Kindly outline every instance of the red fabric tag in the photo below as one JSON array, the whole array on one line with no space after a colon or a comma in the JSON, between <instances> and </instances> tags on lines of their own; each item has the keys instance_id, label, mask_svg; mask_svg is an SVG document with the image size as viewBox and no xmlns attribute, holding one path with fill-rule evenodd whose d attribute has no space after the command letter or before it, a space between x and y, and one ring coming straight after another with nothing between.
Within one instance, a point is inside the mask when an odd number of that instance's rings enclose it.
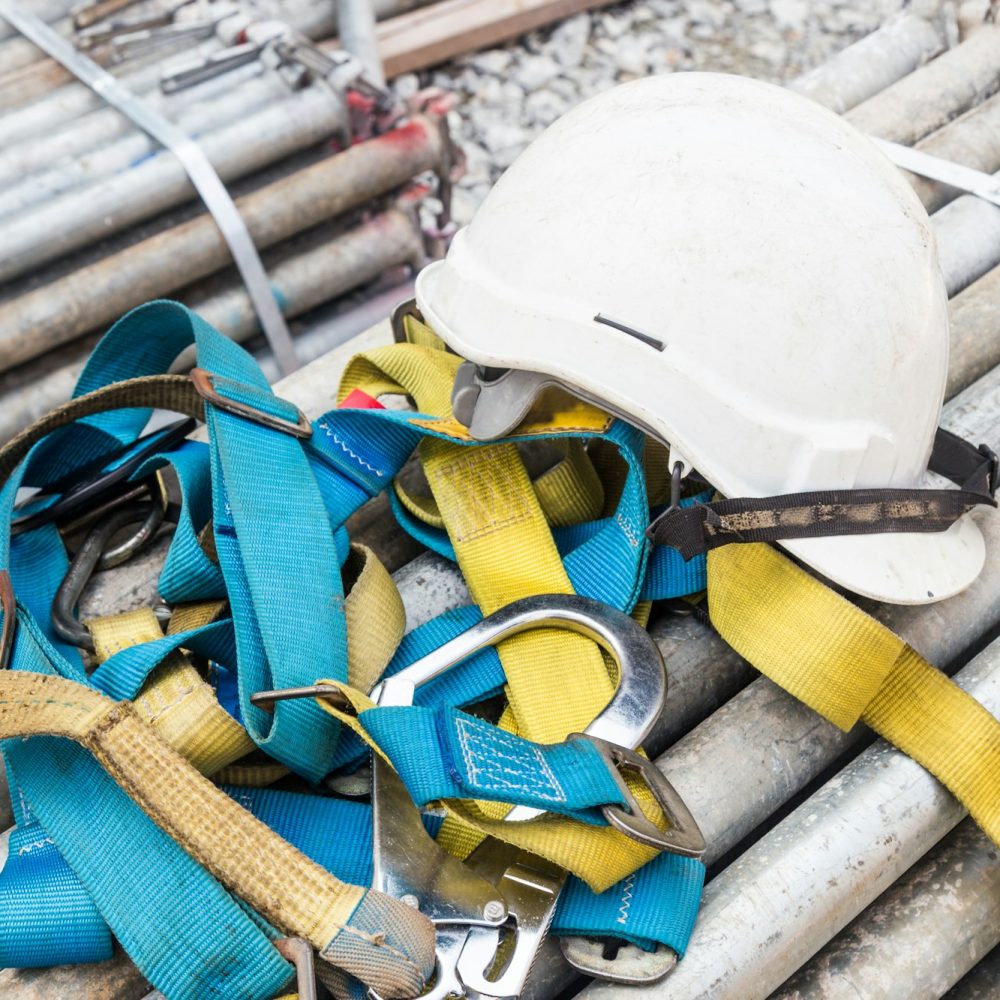
<instances>
[{"instance_id":1,"label":"red fabric tag","mask_svg":"<svg viewBox=\"0 0 1000 1000\"><path fill-rule=\"evenodd\" d=\"M378 401L378 400L359 389L353 389L338 407L339 408L376 409L385 409Z\"/></svg>"}]
</instances>

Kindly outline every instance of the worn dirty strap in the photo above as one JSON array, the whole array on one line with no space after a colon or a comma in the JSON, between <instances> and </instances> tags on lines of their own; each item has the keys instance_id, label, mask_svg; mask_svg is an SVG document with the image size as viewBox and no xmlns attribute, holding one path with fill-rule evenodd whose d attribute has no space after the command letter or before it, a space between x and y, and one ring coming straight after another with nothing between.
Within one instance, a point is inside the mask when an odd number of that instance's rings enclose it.
<instances>
[{"instance_id":1,"label":"worn dirty strap","mask_svg":"<svg viewBox=\"0 0 1000 1000\"><path fill-rule=\"evenodd\" d=\"M419 992L433 964L434 936L430 922L405 904L386 895L342 883L298 851L236 803L159 738L128 703L116 702L65 678L12 671L4 676L0 700L0 739L47 735L74 740L93 754L106 771L164 832L278 929L309 941L325 961L366 983L385 996L412 996Z\"/></svg>"},{"instance_id":2,"label":"worn dirty strap","mask_svg":"<svg viewBox=\"0 0 1000 1000\"><path fill-rule=\"evenodd\" d=\"M939 532L947 529L959 518L980 504L996 507L997 456L984 446L976 447L944 429L939 428L928 468L956 483L960 489L862 489L817 491L758 498L719 499L683 508L668 508L648 527L649 535L656 543L676 548L686 560L731 543L750 543L845 535L906 532Z\"/></svg>"}]
</instances>

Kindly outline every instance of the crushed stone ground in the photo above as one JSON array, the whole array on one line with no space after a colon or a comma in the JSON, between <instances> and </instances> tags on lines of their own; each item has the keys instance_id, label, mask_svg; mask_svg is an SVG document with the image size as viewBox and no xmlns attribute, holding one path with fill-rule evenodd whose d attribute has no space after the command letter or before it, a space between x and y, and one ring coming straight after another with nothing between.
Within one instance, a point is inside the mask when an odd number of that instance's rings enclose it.
<instances>
[{"instance_id":1,"label":"crushed stone ground","mask_svg":"<svg viewBox=\"0 0 1000 1000\"><path fill-rule=\"evenodd\" d=\"M538 30L503 46L469 55L426 73L404 75L393 82L396 93L403 98L426 86L439 86L459 96L460 104L450 117L453 134L467 154L467 171L454 192L452 211L456 224L465 225L498 176L539 132L580 101L624 81L651 74L691 70L707 70L737 73L779 83L797 76L875 29L900 10L900 0L634 0L574 16L546 29Z\"/></svg>"}]
</instances>

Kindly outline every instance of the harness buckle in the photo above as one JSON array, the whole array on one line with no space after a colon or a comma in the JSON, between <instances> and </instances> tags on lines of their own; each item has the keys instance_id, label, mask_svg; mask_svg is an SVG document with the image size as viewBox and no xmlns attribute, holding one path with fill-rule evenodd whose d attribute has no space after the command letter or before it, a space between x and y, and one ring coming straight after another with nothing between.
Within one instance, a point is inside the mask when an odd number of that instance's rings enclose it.
<instances>
[{"instance_id":1,"label":"harness buckle","mask_svg":"<svg viewBox=\"0 0 1000 1000\"><path fill-rule=\"evenodd\" d=\"M696 859L702 856L706 848L705 841L694 819L680 795L653 762L637 753L620 745L583 733L573 733L567 739L585 739L595 747L607 765L609 772L616 781L627 806L605 805L600 810L609 824L633 839L652 847ZM669 822L669 827L663 832L646 817L621 772L626 770L639 777Z\"/></svg>"},{"instance_id":2,"label":"harness buckle","mask_svg":"<svg viewBox=\"0 0 1000 1000\"><path fill-rule=\"evenodd\" d=\"M262 426L306 440L312 436L312 426L305 414L297 407L285 400L279 401L294 409L297 415L297 421L289 420L245 402L239 401L223 395L216 388L214 382L220 376L201 368L193 368L190 373L190 379L199 395L207 402L220 409L249 420Z\"/></svg>"},{"instance_id":3,"label":"harness buckle","mask_svg":"<svg viewBox=\"0 0 1000 1000\"><path fill-rule=\"evenodd\" d=\"M590 976L625 985L641 985L657 982L668 974L678 963L677 953L661 943L654 952L648 952L625 940L573 936L560 938L560 948L565 959L574 968Z\"/></svg>"}]
</instances>

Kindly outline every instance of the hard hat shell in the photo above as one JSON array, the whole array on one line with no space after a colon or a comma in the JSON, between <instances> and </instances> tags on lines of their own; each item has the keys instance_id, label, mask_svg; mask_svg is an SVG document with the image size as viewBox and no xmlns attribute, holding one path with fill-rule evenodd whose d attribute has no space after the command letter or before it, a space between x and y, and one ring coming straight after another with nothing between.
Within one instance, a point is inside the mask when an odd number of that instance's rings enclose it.
<instances>
[{"instance_id":1,"label":"hard hat shell","mask_svg":"<svg viewBox=\"0 0 1000 1000\"><path fill-rule=\"evenodd\" d=\"M695 468L725 496L763 496L820 489L929 486L924 478L943 399L948 363L947 299L929 219L912 189L872 143L836 115L782 88L737 76L691 73L647 78L620 86L583 103L549 128L509 167L442 261L431 264L417 277L417 302L426 320L455 351L478 364L543 372L631 420L671 445L673 459ZM968 514L945 532L826 537L784 542L784 547L836 583L865 596L900 603L925 603L959 593L977 576L984 562L984 542ZM627 328L627 332L595 320L598 315Z\"/></svg>"}]
</instances>

